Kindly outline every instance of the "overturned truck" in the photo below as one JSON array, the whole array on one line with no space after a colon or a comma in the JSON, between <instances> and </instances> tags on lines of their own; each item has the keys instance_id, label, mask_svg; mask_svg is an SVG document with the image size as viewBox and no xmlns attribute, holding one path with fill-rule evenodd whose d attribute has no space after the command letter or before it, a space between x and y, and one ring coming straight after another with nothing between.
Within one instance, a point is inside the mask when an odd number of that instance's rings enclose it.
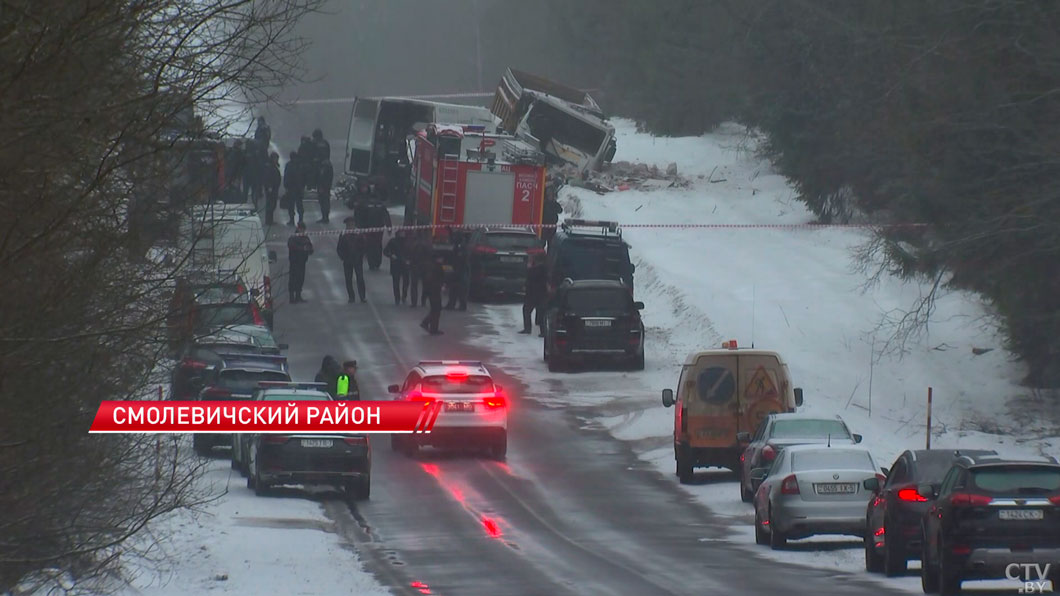
<instances>
[{"instance_id":1,"label":"overturned truck","mask_svg":"<svg viewBox=\"0 0 1060 596\"><path fill-rule=\"evenodd\" d=\"M550 159L551 164L568 164L575 167L580 173L598 169L613 159L616 151L615 130L593 98L586 92L527 73L509 68L499 81L490 110L500 121L503 129L538 146Z\"/></svg>"}]
</instances>

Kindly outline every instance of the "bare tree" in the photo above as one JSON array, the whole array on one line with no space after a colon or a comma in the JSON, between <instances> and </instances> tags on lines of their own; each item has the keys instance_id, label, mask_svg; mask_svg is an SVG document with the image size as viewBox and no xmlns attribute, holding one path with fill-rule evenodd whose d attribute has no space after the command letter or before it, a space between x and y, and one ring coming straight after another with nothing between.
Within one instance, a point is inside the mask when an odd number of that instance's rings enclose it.
<instances>
[{"instance_id":1,"label":"bare tree","mask_svg":"<svg viewBox=\"0 0 1060 596\"><path fill-rule=\"evenodd\" d=\"M47 567L66 568L79 577L93 577L112 567L122 547L153 518L208 498L195 484L201 465L187 457L183 442L132 435L89 436L86 431L101 400L141 398L161 382L168 292L176 266L144 259L135 199L148 195L169 196L183 166L177 123L191 110L203 111L205 127L195 135L220 134L240 112L224 106L247 106L264 101L301 71L298 56L305 43L292 32L299 18L317 8L320 0L95 0L73 3L62 0L3 0L0 4L0 196L0 548L0 590L11 585L28 572ZM156 201L152 209L179 211L182 202ZM165 221L171 213L152 213Z\"/></svg>"}]
</instances>

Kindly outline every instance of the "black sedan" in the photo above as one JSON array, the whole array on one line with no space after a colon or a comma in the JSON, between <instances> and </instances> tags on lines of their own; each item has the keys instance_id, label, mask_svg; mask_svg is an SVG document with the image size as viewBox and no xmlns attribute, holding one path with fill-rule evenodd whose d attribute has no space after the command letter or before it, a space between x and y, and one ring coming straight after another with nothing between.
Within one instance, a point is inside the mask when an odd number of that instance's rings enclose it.
<instances>
[{"instance_id":1,"label":"black sedan","mask_svg":"<svg viewBox=\"0 0 1060 596\"><path fill-rule=\"evenodd\" d=\"M467 245L469 281L469 295L472 299L479 300L501 296L518 296L523 294L529 256L535 254L544 254L544 242L533 231L508 227L510 228L485 228L476 230L471 236Z\"/></svg>"}]
</instances>

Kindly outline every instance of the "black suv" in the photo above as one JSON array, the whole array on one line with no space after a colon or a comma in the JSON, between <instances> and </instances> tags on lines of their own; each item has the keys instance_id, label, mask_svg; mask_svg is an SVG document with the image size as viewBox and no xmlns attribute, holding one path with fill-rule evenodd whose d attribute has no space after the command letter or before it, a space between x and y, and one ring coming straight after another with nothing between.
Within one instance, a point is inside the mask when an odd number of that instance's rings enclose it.
<instances>
[{"instance_id":1,"label":"black suv","mask_svg":"<svg viewBox=\"0 0 1060 596\"><path fill-rule=\"evenodd\" d=\"M923 516L922 585L925 593L958 594L963 580L1014 578L1033 583L1051 580L1055 587L1060 580L1060 466L1053 457L1049 461L1013 461L987 456L975 457L963 456L954 461L938 487L923 484L918 490L924 496L935 500ZM1048 577L1034 577L1035 568Z\"/></svg>"},{"instance_id":2,"label":"black suv","mask_svg":"<svg viewBox=\"0 0 1060 596\"><path fill-rule=\"evenodd\" d=\"M908 450L902 453L888 470L886 480L882 485L875 479L868 481L866 488L874 492L868 504L866 515L866 529L864 538L866 571L883 572L888 576L896 576L906 572L909 559L919 560L922 548L922 517L931 505L931 500L918 491L920 485L939 485L955 460L963 456L975 457L996 456L994 451Z\"/></svg>"},{"instance_id":3,"label":"black suv","mask_svg":"<svg viewBox=\"0 0 1060 596\"><path fill-rule=\"evenodd\" d=\"M547 261L550 294L555 292L564 280L611 279L618 280L625 284L632 294L634 266L629 258L629 246L622 238L621 230L615 222L566 219L548 244Z\"/></svg>"},{"instance_id":4,"label":"black suv","mask_svg":"<svg viewBox=\"0 0 1060 596\"><path fill-rule=\"evenodd\" d=\"M644 325L639 311L644 308L643 302L634 302L630 289L618 280L566 280L558 289L550 301L545 319L544 356L550 371L562 370L575 360L602 358L627 362L633 370L644 370Z\"/></svg>"},{"instance_id":5,"label":"black suv","mask_svg":"<svg viewBox=\"0 0 1060 596\"><path fill-rule=\"evenodd\" d=\"M527 271L527 262L530 256L536 254L544 254L544 242L531 230L510 228L484 228L476 230L471 236L467 245L467 252L469 279L469 296L474 300L481 300L500 295L509 296L523 295Z\"/></svg>"},{"instance_id":6,"label":"black suv","mask_svg":"<svg viewBox=\"0 0 1060 596\"><path fill-rule=\"evenodd\" d=\"M286 356L248 355L230 355L205 376L192 380L192 386L200 389L198 396L199 401L225 401L250 400L261 382L292 382ZM207 456L215 445L230 445L230 436L210 433L198 433L193 436L194 451L201 456Z\"/></svg>"}]
</instances>

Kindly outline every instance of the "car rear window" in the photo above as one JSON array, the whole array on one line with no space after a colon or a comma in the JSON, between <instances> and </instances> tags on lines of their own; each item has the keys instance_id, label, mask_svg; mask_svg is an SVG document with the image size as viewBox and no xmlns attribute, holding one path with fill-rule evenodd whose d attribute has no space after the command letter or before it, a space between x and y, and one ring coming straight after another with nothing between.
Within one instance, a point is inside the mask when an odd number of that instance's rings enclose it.
<instances>
[{"instance_id":1,"label":"car rear window","mask_svg":"<svg viewBox=\"0 0 1060 596\"><path fill-rule=\"evenodd\" d=\"M849 433L843 423L837 420L828 420L802 419L800 420L776 420L773 425L771 437L785 439L818 438L825 438L829 436L839 438L849 438Z\"/></svg>"},{"instance_id":2,"label":"car rear window","mask_svg":"<svg viewBox=\"0 0 1060 596\"><path fill-rule=\"evenodd\" d=\"M263 381L286 382L290 382L291 380L288 374L276 371L259 371L227 370L221 372L219 376L219 384L221 387L237 393L250 393L257 388L258 383Z\"/></svg>"},{"instance_id":3,"label":"car rear window","mask_svg":"<svg viewBox=\"0 0 1060 596\"><path fill-rule=\"evenodd\" d=\"M1040 494L1052 493L1060 490L1060 468L1044 467L1022 467L993 467L985 469L973 470L971 482L974 487L989 493Z\"/></svg>"},{"instance_id":4,"label":"car rear window","mask_svg":"<svg viewBox=\"0 0 1060 596\"><path fill-rule=\"evenodd\" d=\"M422 382L422 391L429 393L456 394L465 393L489 393L494 391L493 381L488 376L470 376L462 378L451 378L444 376L432 376L424 378Z\"/></svg>"},{"instance_id":5,"label":"car rear window","mask_svg":"<svg viewBox=\"0 0 1060 596\"><path fill-rule=\"evenodd\" d=\"M331 397L327 395L317 394L293 394L271 393L267 393L262 398L263 401L331 401Z\"/></svg>"},{"instance_id":6,"label":"car rear window","mask_svg":"<svg viewBox=\"0 0 1060 596\"><path fill-rule=\"evenodd\" d=\"M225 304L219 305L200 306L198 322L202 329L215 329L237 325L254 324L254 317L248 304Z\"/></svg>"},{"instance_id":7,"label":"car rear window","mask_svg":"<svg viewBox=\"0 0 1060 596\"><path fill-rule=\"evenodd\" d=\"M207 344L198 346L197 353L203 353L208 355L225 354L238 354L255 355L261 353L261 349L253 345L245 344Z\"/></svg>"},{"instance_id":8,"label":"car rear window","mask_svg":"<svg viewBox=\"0 0 1060 596\"><path fill-rule=\"evenodd\" d=\"M572 240L569 246L565 245L559 260L559 265L563 276L568 277L585 279L600 276L605 279L611 277L620 277L629 273L629 264L628 249L623 245L596 241Z\"/></svg>"},{"instance_id":9,"label":"car rear window","mask_svg":"<svg viewBox=\"0 0 1060 596\"><path fill-rule=\"evenodd\" d=\"M874 470L872 461L868 453L860 451L836 450L820 450L795 453L792 454L792 471L855 469Z\"/></svg>"},{"instance_id":10,"label":"car rear window","mask_svg":"<svg viewBox=\"0 0 1060 596\"><path fill-rule=\"evenodd\" d=\"M632 297L629 292L624 289L601 288L597 289L571 290L566 295L566 308L576 314L583 315L597 315L622 314L632 310Z\"/></svg>"},{"instance_id":11,"label":"car rear window","mask_svg":"<svg viewBox=\"0 0 1060 596\"><path fill-rule=\"evenodd\" d=\"M493 233L484 235L483 239L483 243L488 246L501 250L524 251L530 248L540 246L541 243L537 236L529 234L516 234Z\"/></svg>"}]
</instances>

